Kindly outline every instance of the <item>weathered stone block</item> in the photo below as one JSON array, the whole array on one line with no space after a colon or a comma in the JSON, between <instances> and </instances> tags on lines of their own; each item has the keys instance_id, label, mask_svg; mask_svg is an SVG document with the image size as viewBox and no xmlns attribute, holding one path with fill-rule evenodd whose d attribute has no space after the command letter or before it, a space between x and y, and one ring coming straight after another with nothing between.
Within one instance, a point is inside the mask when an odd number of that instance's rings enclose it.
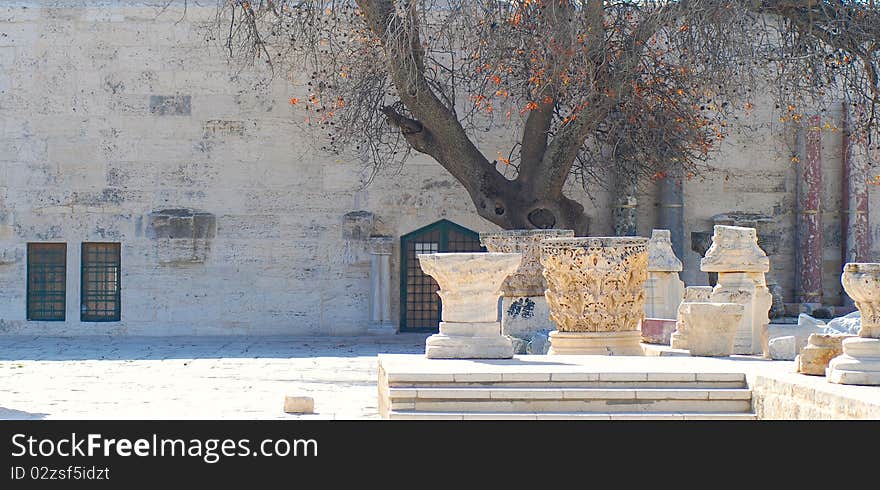
<instances>
[{"instance_id":1,"label":"weathered stone block","mask_svg":"<svg viewBox=\"0 0 880 490\"><path fill-rule=\"evenodd\" d=\"M188 209L176 208L178 209L167 209L151 213L147 216L146 237L155 240L158 261L163 264L184 263L202 263L206 260L210 247L211 241L216 237L216 218L213 214L195 211Z\"/></svg>"},{"instance_id":2,"label":"weathered stone block","mask_svg":"<svg viewBox=\"0 0 880 490\"><path fill-rule=\"evenodd\" d=\"M284 412L289 413L298 413L309 414L314 413L314 400L312 397L304 396L285 396L284 405Z\"/></svg>"},{"instance_id":3,"label":"weathered stone block","mask_svg":"<svg viewBox=\"0 0 880 490\"><path fill-rule=\"evenodd\" d=\"M173 95L169 96L159 95L151 95L149 101L149 109L151 114L163 116L167 115L188 116L192 114L191 100L191 96L187 95Z\"/></svg>"},{"instance_id":4,"label":"weathered stone block","mask_svg":"<svg viewBox=\"0 0 880 490\"><path fill-rule=\"evenodd\" d=\"M797 366L797 372L804 374L812 375L825 376L829 362L834 358L842 354L843 350L842 345L843 340L855 336L846 334L817 334L813 333L809 337L807 345L796 358Z\"/></svg>"},{"instance_id":5,"label":"weathered stone block","mask_svg":"<svg viewBox=\"0 0 880 490\"><path fill-rule=\"evenodd\" d=\"M797 354L796 338L793 336L784 336L775 338L769 341L769 350L770 358L776 360L794 360Z\"/></svg>"},{"instance_id":6,"label":"weathered stone block","mask_svg":"<svg viewBox=\"0 0 880 490\"><path fill-rule=\"evenodd\" d=\"M343 238L349 240L365 240L369 238L373 229L374 217L373 213L366 211L352 211L344 215L342 219L342 224Z\"/></svg>"},{"instance_id":7,"label":"weathered stone block","mask_svg":"<svg viewBox=\"0 0 880 490\"><path fill-rule=\"evenodd\" d=\"M665 345L670 345L671 335L675 330L677 325L677 319L649 318L644 318L641 323L641 333L642 341L646 343Z\"/></svg>"}]
</instances>

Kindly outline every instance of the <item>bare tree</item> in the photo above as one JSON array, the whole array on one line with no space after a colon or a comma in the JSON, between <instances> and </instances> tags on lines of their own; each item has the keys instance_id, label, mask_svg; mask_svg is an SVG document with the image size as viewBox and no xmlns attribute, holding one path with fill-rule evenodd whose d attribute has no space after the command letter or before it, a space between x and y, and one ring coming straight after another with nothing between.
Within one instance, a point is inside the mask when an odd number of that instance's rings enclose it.
<instances>
[{"instance_id":1,"label":"bare tree","mask_svg":"<svg viewBox=\"0 0 880 490\"><path fill-rule=\"evenodd\" d=\"M853 109L853 132L864 145L876 144L880 81L880 11L872 2L801 0L692 0L664 1L530 0L219 0L217 23L230 55L308 74L311 93L305 100L291 99L326 136L331 151L353 151L377 166L402 161L414 150L434 158L467 190L480 216L506 229L565 227L585 234L590 223L582 205L564 195L565 183L570 180L589 188L611 170L634 177L697 171L726 133L735 112L750 110L769 86L783 118L795 121L836 101L846 100ZM479 146L479 135L495 127L519 132L507 151L488 157Z\"/></svg>"}]
</instances>

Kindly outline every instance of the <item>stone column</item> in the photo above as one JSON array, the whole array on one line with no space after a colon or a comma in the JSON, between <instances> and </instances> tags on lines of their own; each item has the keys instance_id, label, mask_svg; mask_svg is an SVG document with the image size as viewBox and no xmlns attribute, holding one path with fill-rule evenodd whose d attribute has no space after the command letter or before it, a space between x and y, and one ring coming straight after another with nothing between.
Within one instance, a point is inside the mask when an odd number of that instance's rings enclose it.
<instances>
[{"instance_id":1,"label":"stone column","mask_svg":"<svg viewBox=\"0 0 880 490\"><path fill-rule=\"evenodd\" d=\"M654 229L649 243L648 278L645 284L646 293L645 314L647 318L675 319L684 294L684 284L679 277L679 273L683 268L682 262L677 258L672 248L670 231Z\"/></svg>"},{"instance_id":2,"label":"stone column","mask_svg":"<svg viewBox=\"0 0 880 490\"><path fill-rule=\"evenodd\" d=\"M542 273L543 269L540 263L540 243L542 239L556 237L574 237L574 230L512 230L484 233L480 233L480 243L490 252L513 253L521 253L523 258L519 268L505 280L502 286L502 309L501 324L502 334L527 340L534 334L540 331L548 332L556 328L549 315L549 310L544 294L546 283Z\"/></svg>"},{"instance_id":3,"label":"stone column","mask_svg":"<svg viewBox=\"0 0 880 490\"><path fill-rule=\"evenodd\" d=\"M814 116L809 119L808 128L799 128L798 132L799 162L797 166L797 209L798 213L797 226L797 301L809 307L819 307L822 303L822 261L823 243L820 200L822 183L821 166L821 120L819 116Z\"/></svg>"},{"instance_id":4,"label":"stone column","mask_svg":"<svg viewBox=\"0 0 880 490\"><path fill-rule=\"evenodd\" d=\"M677 349L688 349L687 336L687 328L683 316L686 304L694 302L708 302L711 296L713 290L713 286L691 286L686 287L684 297L678 309L677 314L676 331L671 334L671 347Z\"/></svg>"},{"instance_id":5,"label":"stone column","mask_svg":"<svg viewBox=\"0 0 880 490\"><path fill-rule=\"evenodd\" d=\"M658 228L669 229L673 253L678 257L683 257L685 252L684 241L684 214L683 181L680 168L671 172L659 181L659 201Z\"/></svg>"},{"instance_id":6,"label":"stone column","mask_svg":"<svg viewBox=\"0 0 880 490\"><path fill-rule=\"evenodd\" d=\"M389 236L372 236L368 238L371 256L372 304L371 320L368 330L369 334L389 335L396 334L397 330L391 318L390 261L393 244L393 238Z\"/></svg>"},{"instance_id":7,"label":"stone column","mask_svg":"<svg viewBox=\"0 0 880 490\"><path fill-rule=\"evenodd\" d=\"M545 239L541 243L541 260L547 285L546 296L552 320L557 323L557 330L550 333L550 354L644 355L640 343L640 323L644 315L644 283L647 279L648 239L641 237L578 237Z\"/></svg>"},{"instance_id":8,"label":"stone column","mask_svg":"<svg viewBox=\"0 0 880 490\"><path fill-rule=\"evenodd\" d=\"M426 341L426 357L431 358L480 358L489 359L512 358L513 346L510 338L502 336L497 307L503 280L518 268L522 259L522 254L500 253L436 253L432 254L417 254L422 271L434 278L440 287L438 293L442 303L440 333L430 336Z\"/></svg>"},{"instance_id":9,"label":"stone column","mask_svg":"<svg viewBox=\"0 0 880 490\"><path fill-rule=\"evenodd\" d=\"M842 138L843 190L844 190L843 203L844 208L841 219L843 263L867 261L870 250L870 231L869 226L867 181L868 171L867 160L854 155L850 134L849 107L844 102L843 106L842 129ZM852 307L853 303L851 298L846 297L844 302Z\"/></svg>"},{"instance_id":10,"label":"stone column","mask_svg":"<svg viewBox=\"0 0 880 490\"><path fill-rule=\"evenodd\" d=\"M831 360L827 372L828 381L841 384L872 385L880 385L880 263L847 263L844 267L841 281L845 291L854 301L856 306L861 313L861 327L857 337L848 338L842 341L843 354Z\"/></svg>"},{"instance_id":11,"label":"stone column","mask_svg":"<svg viewBox=\"0 0 880 490\"><path fill-rule=\"evenodd\" d=\"M714 302L726 302L742 304L745 309L735 343L734 354L769 354L769 347L767 343L767 330L769 322L769 311L772 304L772 297L766 285L765 274L769 269L769 259L757 243L757 236L755 228L715 225L712 245L701 262L701 271L718 273L718 281L713 290L710 300Z\"/></svg>"}]
</instances>

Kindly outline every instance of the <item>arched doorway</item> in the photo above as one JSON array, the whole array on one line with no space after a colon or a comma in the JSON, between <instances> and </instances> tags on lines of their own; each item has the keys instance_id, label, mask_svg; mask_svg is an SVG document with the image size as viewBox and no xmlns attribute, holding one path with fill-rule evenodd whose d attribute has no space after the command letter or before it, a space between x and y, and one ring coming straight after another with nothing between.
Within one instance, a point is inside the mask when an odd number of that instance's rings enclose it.
<instances>
[{"instance_id":1,"label":"arched doorway","mask_svg":"<svg viewBox=\"0 0 880 490\"><path fill-rule=\"evenodd\" d=\"M443 252L486 252L485 248L480 246L478 233L445 219L436 222L416 230L401 237L401 260L400 331L417 332L438 331L440 319L440 299L436 292L440 289L435 280L423 272L419 264L417 254Z\"/></svg>"}]
</instances>

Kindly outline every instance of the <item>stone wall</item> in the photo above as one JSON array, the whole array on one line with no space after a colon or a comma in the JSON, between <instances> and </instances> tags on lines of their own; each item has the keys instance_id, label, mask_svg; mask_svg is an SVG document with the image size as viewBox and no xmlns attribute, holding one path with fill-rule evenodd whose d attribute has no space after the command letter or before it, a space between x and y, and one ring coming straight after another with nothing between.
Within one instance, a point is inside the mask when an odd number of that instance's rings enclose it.
<instances>
[{"instance_id":1,"label":"stone wall","mask_svg":"<svg viewBox=\"0 0 880 490\"><path fill-rule=\"evenodd\" d=\"M392 259L392 318L398 318L399 236L444 217L478 232L498 229L476 215L465 191L434 161L418 154L402 168L386 168L365 188L368 173L362 162L321 152L289 98L302 96L301 81L272 78L266 66L247 68L228 62L221 45L205 42L201 24L214 16L214 2L190 2L185 14L177 6L163 11L136 1L62 0L3 2L0 19L0 333L55 334L356 334L365 332L370 318L370 259L367 238L371 233L395 237ZM760 131L741 130L710 163L717 168L685 183L686 230L709 230L711 215L732 210L773 214L785 237L784 250L790 250L793 224L794 176L784 130L762 123L774 117L766 110L749 116ZM80 242L84 241L122 242L122 321L110 323L79 322ZM63 241L68 243L67 316L66 322L25 322L26 242ZM829 135L826 147L826 290L839 295L839 198L839 148ZM572 186L568 194L584 203L593 220L593 236L611 233L610 193L599 189L589 195ZM656 194L649 183L639 201L639 233L648 237L656 216ZM793 255L788 251L772 264L790 300L793 284ZM682 277L689 285L707 284L696 253L686 253ZM489 157L511 146L508 131L481 136L481 147ZM880 220L870 221L877 251ZM871 192L872 207L879 210L877 192Z\"/></svg>"},{"instance_id":2,"label":"stone wall","mask_svg":"<svg viewBox=\"0 0 880 490\"><path fill-rule=\"evenodd\" d=\"M752 393L753 410L761 420L842 420L846 419L873 420L880 418L880 394L873 387L844 385L829 383L824 376L810 376L797 374L793 372L766 374L749 374L748 380Z\"/></svg>"}]
</instances>

